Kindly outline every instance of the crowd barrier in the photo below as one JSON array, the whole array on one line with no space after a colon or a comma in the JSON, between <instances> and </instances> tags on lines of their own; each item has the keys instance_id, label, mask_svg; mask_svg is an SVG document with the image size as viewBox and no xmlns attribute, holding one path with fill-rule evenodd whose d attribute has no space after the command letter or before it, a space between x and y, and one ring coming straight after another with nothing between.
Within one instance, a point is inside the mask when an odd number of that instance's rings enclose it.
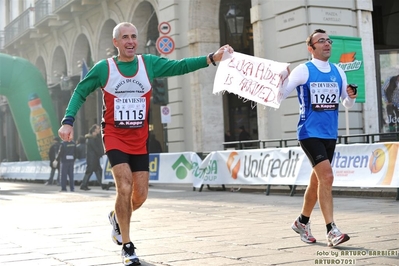
<instances>
[{"instance_id":1,"label":"crowd barrier","mask_svg":"<svg viewBox=\"0 0 399 266\"><path fill-rule=\"evenodd\" d=\"M0 162L0 177L8 179L23 180L35 181L36 180L48 180L50 173L51 169L49 165L49 161L20 161L16 162ZM77 181L82 181L86 167L86 159L75 160L74 169L74 179ZM100 159L103 161L104 158ZM56 170L56 175L58 174Z\"/></svg>"},{"instance_id":2,"label":"crowd barrier","mask_svg":"<svg viewBox=\"0 0 399 266\"><path fill-rule=\"evenodd\" d=\"M204 177L201 184L215 184L219 185L223 184L246 185L307 185L312 168L307 158L300 147L288 147L286 148L252 149L246 150L229 150L212 152L202 161L201 168L209 168L209 174ZM334 175L334 186L340 187L386 187L395 188L399 187L399 159L398 155L399 143L390 143L337 145L332 163Z\"/></svg>"},{"instance_id":3,"label":"crowd barrier","mask_svg":"<svg viewBox=\"0 0 399 266\"><path fill-rule=\"evenodd\" d=\"M202 180L199 178L194 178L194 175L200 175L198 171L202 160L195 152L184 152L182 153L173 153L151 154L149 155L150 161L149 167L150 173L150 183L180 183L195 184L195 180ZM51 169L49 165L49 161L24 161L20 162L2 162L0 165L0 176L5 179L28 180L32 181L39 180L48 180ZM111 171L111 167L109 163L106 154L101 159L101 165L103 170L102 183L107 184L114 182ZM86 159L81 159L74 162L74 181L82 181L86 168ZM94 173L90 178L90 182L97 180Z\"/></svg>"},{"instance_id":4,"label":"crowd barrier","mask_svg":"<svg viewBox=\"0 0 399 266\"><path fill-rule=\"evenodd\" d=\"M194 188L200 188L204 185L287 185L291 186L302 185L307 185L312 168L308 160L300 147L286 147L284 148L275 148L215 151L208 154L203 160L195 152L172 153L150 154L150 183L181 183L192 184ZM333 162L334 181L333 186L338 187L389 188L399 188L399 142L387 142L386 143L337 145ZM49 177L50 169L48 161L36 161L34 162L3 162L0 166L0 173L3 178L45 180ZM101 159L104 172L103 177L103 183L111 183L113 179L107 157L105 156ZM86 166L85 160L75 161L75 180L82 180ZM96 180L92 175L91 180Z\"/></svg>"}]
</instances>

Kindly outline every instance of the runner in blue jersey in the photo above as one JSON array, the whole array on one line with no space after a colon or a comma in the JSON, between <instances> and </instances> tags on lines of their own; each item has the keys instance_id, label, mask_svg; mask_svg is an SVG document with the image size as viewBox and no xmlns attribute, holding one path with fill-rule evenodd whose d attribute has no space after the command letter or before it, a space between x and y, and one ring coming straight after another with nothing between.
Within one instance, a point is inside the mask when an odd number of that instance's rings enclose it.
<instances>
[{"instance_id":1,"label":"runner in blue jersey","mask_svg":"<svg viewBox=\"0 0 399 266\"><path fill-rule=\"evenodd\" d=\"M297 130L297 135L300 145L310 161L313 167L309 183L305 192L302 210L300 215L292 225L292 229L300 235L302 241L315 244L316 240L311 233L310 224L310 216L317 201L318 201L327 229L327 246L336 246L351 239L348 235L341 232L335 224L333 214L333 207L332 186L334 178L331 163L334 154L338 132L338 112L340 100L345 108L350 108L354 105L357 95L355 90L347 84L346 75L342 69L329 61L331 55L332 41L323 29L317 29L306 40L307 47L312 56L311 61L299 65L290 73L288 83L284 93L284 100L296 88L299 104L299 120Z\"/></svg>"}]
</instances>

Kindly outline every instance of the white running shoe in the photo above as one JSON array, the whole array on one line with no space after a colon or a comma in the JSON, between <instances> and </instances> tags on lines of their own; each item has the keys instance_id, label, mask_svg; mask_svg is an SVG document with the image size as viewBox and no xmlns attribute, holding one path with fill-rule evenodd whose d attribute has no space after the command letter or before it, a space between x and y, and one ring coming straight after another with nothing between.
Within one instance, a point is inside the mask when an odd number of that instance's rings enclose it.
<instances>
[{"instance_id":1,"label":"white running shoe","mask_svg":"<svg viewBox=\"0 0 399 266\"><path fill-rule=\"evenodd\" d=\"M299 221L299 216L293 223L291 227L296 233L300 234L301 240L306 243L315 243L316 241L316 240L311 233L310 225L310 221L306 224L304 224Z\"/></svg>"},{"instance_id":2,"label":"white running shoe","mask_svg":"<svg viewBox=\"0 0 399 266\"><path fill-rule=\"evenodd\" d=\"M115 211L111 211L108 216L110 222L112 226L111 237L113 242L118 245L122 245L122 239L116 215Z\"/></svg>"},{"instance_id":3,"label":"white running shoe","mask_svg":"<svg viewBox=\"0 0 399 266\"><path fill-rule=\"evenodd\" d=\"M140 261L135 252L135 248L136 249L133 243L131 242L128 243L123 245L121 256L122 256L123 264L126 265L132 266L141 265Z\"/></svg>"},{"instance_id":4,"label":"white running shoe","mask_svg":"<svg viewBox=\"0 0 399 266\"><path fill-rule=\"evenodd\" d=\"M351 238L346 234L342 234L333 221L332 225L332 229L330 231L327 235L327 246L332 247L334 247L349 240Z\"/></svg>"}]
</instances>

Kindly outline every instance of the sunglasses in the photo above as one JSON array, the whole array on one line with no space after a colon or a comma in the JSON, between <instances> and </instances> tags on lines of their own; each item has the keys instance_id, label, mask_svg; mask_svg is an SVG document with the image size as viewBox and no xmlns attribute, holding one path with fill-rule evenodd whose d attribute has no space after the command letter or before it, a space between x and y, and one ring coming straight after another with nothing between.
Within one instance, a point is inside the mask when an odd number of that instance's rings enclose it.
<instances>
[{"instance_id":1,"label":"sunglasses","mask_svg":"<svg viewBox=\"0 0 399 266\"><path fill-rule=\"evenodd\" d=\"M310 45L314 45L316 43L325 44L327 41L330 45L333 44L333 41L334 40L321 38L319 39L315 42L312 44Z\"/></svg>"}]
</instances>

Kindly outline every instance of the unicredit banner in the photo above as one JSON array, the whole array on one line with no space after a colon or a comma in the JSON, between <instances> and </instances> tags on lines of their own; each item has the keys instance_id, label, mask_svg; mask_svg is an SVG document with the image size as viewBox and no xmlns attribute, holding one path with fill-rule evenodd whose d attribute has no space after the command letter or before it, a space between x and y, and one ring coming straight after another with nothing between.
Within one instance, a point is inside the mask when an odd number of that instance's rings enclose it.
<instances>
[{"instance_id":1,"label":"unicredit banner","mask_svg":"<svg viewBox=\"0 0 399 266\"><path fill-rule=\"evenodd\" d=\"M194 188L205 184L226 185L307 185L312 169L311 165L300 147L290 148L258 149L248 150L229 150L211 152L203 161L195 152L150 154L150 183L179 183L192 184ZM399 187L399 143L393 142L365 144L337 145L333 161L334 181L333 186L340 187ZM35 161L33 162L4 162L0 164L0 173L3 178L22 179L38 179L47 180L50 172L49 161ZM105 155L102 159L102 165L104 170L103 183L113 182L107 158ZM81 180L85 167L85 161L75 161L75 180ZM90 178L95 180L94 175Z\"/></svg>"},{"instance_id":2,"label":"unicredit banner","mask_svg":"<svg viewBox=\"0 0 399 266\"><path fill-rule=\"evenodd\" d=\"M312 169L311 165L300 147L291 147L293 148L271 149L262 149L231 151L223 151L211 152L201 165L201 168L208 169L208 173L202 177L202 184L240 184L255 185L259 184L282 185L307 185ZM367 144L337 145L334 157L332 163L334 174L334 181L333 186L352 187L399 187L399 160L398 155L399 143L380 143L378 144Z\"/></svg>"},{"instance_id":3,"label":"unicredit banner","mask_svg":"<svg viewBox=\"0 0 399 266\"><path fill-rule=\"evenodd\" d=\"M330 36L330 37L333 41L332 49L332 53L330 58L330 62L335 63L342 68L345 72L348 80L348 84L353 83L358 84L358 96L356 100L357 103L365 103L365 81L363 56L362 49L361 38L356 37L338 36Z\"/></svg>"}]
</instances>

